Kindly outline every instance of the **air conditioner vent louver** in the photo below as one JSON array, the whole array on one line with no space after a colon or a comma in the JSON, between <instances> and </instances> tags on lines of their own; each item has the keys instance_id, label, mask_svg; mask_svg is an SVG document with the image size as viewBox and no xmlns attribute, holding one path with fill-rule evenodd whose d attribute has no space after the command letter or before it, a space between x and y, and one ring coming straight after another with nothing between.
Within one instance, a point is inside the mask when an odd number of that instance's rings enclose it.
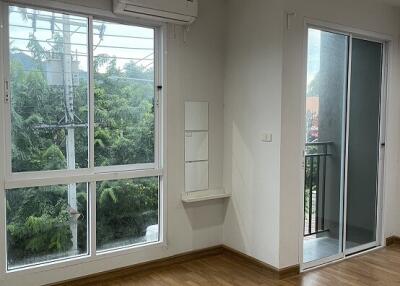
<instances>
[{"instance_id":1,"label":"air conditioner vent louver","mask_svg":"<svg viewBox=\"0 0 400 286\"><path fill-rule=\"evenodd\" d=\"M114 14L126 15L165 22L177 23L186 25L191 23L196 20L198 13L198 0L114 0Z\"/></svg>"}]
</instances>

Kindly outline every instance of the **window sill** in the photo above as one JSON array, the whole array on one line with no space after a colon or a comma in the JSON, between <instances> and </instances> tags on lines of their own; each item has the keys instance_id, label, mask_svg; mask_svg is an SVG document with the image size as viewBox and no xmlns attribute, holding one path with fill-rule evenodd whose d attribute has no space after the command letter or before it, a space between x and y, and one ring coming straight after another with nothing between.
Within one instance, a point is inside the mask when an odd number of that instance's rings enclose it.
<instances>
[{"instance_id":1,"label":"window sill","mask_svg":"<svg viewBox=\"0 0 400 286\"><path fill-rule=\"evenodd\" d=\"M100 261L104 261L106 259L112 259L116 257L127 256L142 251L146 252L152 249L166 249L167 245L165 241L158 241L144 244L133 245L129 247L121 248L102 252L91 255L83 255L47 262L40 264L33 265L25 267L16 268L11 270L6 271L5 275L10 276L19 275L19 273L30 274L51 271L57 270L72 266L80 265L84 265L88 263Z\"/></svg>"}]
</instances>

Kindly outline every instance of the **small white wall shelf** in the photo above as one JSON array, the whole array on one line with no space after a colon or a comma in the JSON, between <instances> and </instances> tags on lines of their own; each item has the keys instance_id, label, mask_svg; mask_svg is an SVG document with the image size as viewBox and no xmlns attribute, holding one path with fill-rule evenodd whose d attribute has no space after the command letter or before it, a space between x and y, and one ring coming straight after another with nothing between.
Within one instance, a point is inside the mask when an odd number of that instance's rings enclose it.
<instances>
[{"instance_id":1,"label":"small white wall shelf","mask_svg":"<svg viewBox=\"0 0 400 286\"><path fill-rule=\"evenodd\" d=\"M182 194L182 202L189 203L219 199L228 198L232 195L227 193L222 189L209 189L209 124L208 120L209 116L209 106L208 102L185 102L185 190Z\"/></svg>"},{"instance_id":2,"label":"small white wall shelf","mask_svg":"<svg viewBox=\"0 0 400 286\"><path fill-rule=\"evenodd\" d=\"M182 194L182 201L185 203L191 203L204 201L220 199L225 199L231 197L231 194L225 193L225 191L223 190L205 190L207 191L187 192Z\"/></svg>"}]
</instances>

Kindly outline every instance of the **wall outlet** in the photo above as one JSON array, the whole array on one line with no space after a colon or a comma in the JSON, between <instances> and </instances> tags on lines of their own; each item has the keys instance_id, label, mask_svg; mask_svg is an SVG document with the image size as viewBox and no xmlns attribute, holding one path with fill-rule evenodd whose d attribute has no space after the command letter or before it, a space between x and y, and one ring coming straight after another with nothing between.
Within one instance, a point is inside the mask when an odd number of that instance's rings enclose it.
<instances>
[{"instance_id":1,"label":"wall outlet","mask_svg":"<svg viewBox=\"0 0 400 286\"><path fill-rule=\"evenodd\" d=\"M263 132L262 134L261 132L260 138L262 142L268 143L272 142L272 133L267 133Z\"/></svg>"}]
</instances>

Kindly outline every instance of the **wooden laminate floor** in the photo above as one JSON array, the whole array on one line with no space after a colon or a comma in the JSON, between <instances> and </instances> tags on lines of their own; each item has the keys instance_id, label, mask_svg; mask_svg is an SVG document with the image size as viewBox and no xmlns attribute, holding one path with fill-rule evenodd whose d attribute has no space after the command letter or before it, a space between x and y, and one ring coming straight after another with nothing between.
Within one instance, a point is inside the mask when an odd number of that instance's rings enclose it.
<instances>
[{"instance_id":1,"label":"wooden laminate floor","mask_svg":"<svg viewBox=\"0 0 400 286\"><path fill-rule=\"evenodd\" d=\"M226 253L177 264L162 268L149 270L141 273L137 273L131 276L110 281L106 281L90 285L109 286L171 286L182 285L195 286L200 285L243 286L247 285L278 286L304 285L309 286L335 286L342 285L346 286L367 285L400 285L400 245L392 245L392 246L361 256L356 257L309 272L296 276L280 280L274 277L273 273L259 267L243 259L232 254Z\"/></svg>"}]
</instances>

